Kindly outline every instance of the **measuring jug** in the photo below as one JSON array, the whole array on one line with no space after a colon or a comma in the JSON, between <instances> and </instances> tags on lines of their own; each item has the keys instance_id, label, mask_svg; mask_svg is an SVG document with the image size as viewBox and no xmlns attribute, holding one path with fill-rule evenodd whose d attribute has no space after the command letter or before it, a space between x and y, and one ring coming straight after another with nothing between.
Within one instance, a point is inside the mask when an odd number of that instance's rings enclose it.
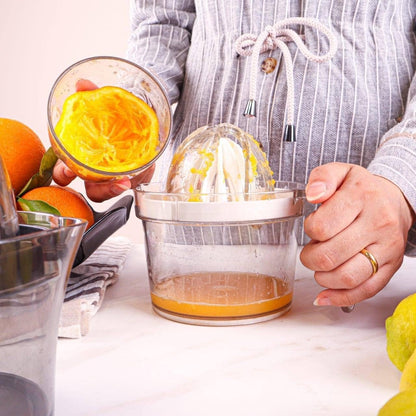
<instances>
[{"instance_id":1,"label":"measuring jug","mask_svg":"<svg viewBox=\"0 0 416 416\"><path fill-rule=\"evenodd\" d=\"M19 223L17 235L11 237L0 239L0 416L52 416L54 412L54 395L56 350L59 318L67 280L86 224L84 220L54 216L48 214L29 212L17 212Z\"/></svg>"}]
</instances>

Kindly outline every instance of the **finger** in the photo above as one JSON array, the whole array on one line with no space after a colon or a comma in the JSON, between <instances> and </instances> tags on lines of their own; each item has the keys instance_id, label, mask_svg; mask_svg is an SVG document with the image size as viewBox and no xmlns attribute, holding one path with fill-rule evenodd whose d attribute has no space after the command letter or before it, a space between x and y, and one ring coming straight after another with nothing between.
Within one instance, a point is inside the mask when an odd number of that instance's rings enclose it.
<instances>
[{"instance_id":1,"label":"finger","mask_svg":"<svg viewBox=\"0 0 416 416\"><path fill-rule=\"evenodd\" d=\"M318 272L322 271L326 272L334 270L352 258L364 248L376 242L379 236L379 232L372 226L371 222L366 220L364 216L360 217L347 227L337 234L328 239L324 239L324 241L313 240L304 246L303 250L301 251L300 258L305 267Z\"/></svg>"},{"instance_id":2,"label":"finger","mask_svg":"<svg viewBox=\"0 0 416 416\"><path fill-rule=\"evenodd\" d=\"M127 190L135 188L138 184L150 182L153 175L155 168L153 164L152 166L145 170L135 177L131 179L126 177L121 179L117 181L96 183L97 182L85 182L85 186L87 194L90 199L95 202L101 202L108 199L118 196Z\"/></svg>"},{"instance_id":3,"label":"finger","mask_svg":"<svg viewBox=\"0 0 416 416\"><path fill-rule=\"evenodd\" d=\"M98 86L89 80L85 79L79 79L76 83L76 91L87 91L94 90L98 88Z\"/></svg>"},{"instance_id":4,"label":"finger","mask_svg":"<svg viewBox=\"0 0 416 416\"><path fill-rule=\"evenodd\" d=\"M139 184L143 183L147 183L150 182L153 176L155 170L155 166L153 163L153 165L149 167L149 168L142 172L138 175L130 180L132 189L136 188Z\"/></svg>"},{"instance_id":5,"label":"finger","mask_svg":"<svg viewBox=\"0 0 416 416\"><path fill-rule=\"evenodd\" d=\"M97 202L101 202L112 198L120 195L127 190L131 188L130 180L126 177L116 181L106 182L85 182L85 187L87 195L92 201Z\"/></svg>"},{"instance_id":6,"label":"finger","mask_svg":"<svg viewBox=\"0 0 416 416\"><path fill-rule=\"evenodd\" d=\"M404 250L407 235L406 228L400 225L403 221L400 216L400 208L395 200L391 200L390 196L394 190L386 189L389 184L361 169L355 170L349 173L349 177L332 197L321 205L316 212L309 216L305 221L305 230L312 239L312 243L305 246L301 259L305 266L316 271L331 271L352 257L364 247L381 241L386 258L392 253L398 253Z\"/></svg>"},{"instance_id":7,"label":"finger","mask_svg":"<svg viewBox=\"0 0 416 416\"><path fill-rule=\"evenodd\" d=\"M354 191L351 191L348 186L343 185L330 199L326 201L315 211L310 214L305 218L304 225L305 232L312 240L323 241L328 240L341 232L351 225L357 218L360 214L363 208L363 202L361 198L355 197Z\"/></svg>"},{"instance_id":8,"label":"finger","mask_svg":"<svg viewBox=\"0 0 416 416\"><path fill-rule=\"evenodd\" d=\"M372 276L374 271L372 264L361 252L357 252L355 255L335 269L328 271L321 271L315 272L315 279L320 286L330 289L352 289L359 286ZM371 246L371 253L377 253L377 250L375 246ZM384 267L385 261L382 264L378 263L378 268ZM377 254L378 257L383 258Z\"/></svg>"},{"instance_id":9,"label":"finger","mask_svg":"<svg viewBox=\"0 0 416 416\"><path fill-rule=\"evenodd\" d=\"M384 263L390 263L395 264L402 259L406 243L405 234L400 233L400 230L394 229L390 229L386 232L383 227L377 230L377 223L373 223L371 219L363 215L347 229L328 240L323 242L313 240L304 246L300 254L300 259L304 266L316 272L333 272L332 276L335 280L337 272L341 266L347 275L352 273L352 269L356 260L352 262L356 256L363 248L367 248L371 252L375 251L376 258L382 259ZM362 258L359 263L363 264Z\"/></svg>"},{"instance_id":10,"label":"finger","mask_svg":"<svg viewBox=\"0 0 416 416\"><path fill-rule=\"evenodd\" d=\"M359 253L352 259L338 269L338 274L331 272L325 276L321 273L316 273L315 277L322 286L329 288L319 294L314 303L316 305L326 305L347 306L357 303L373 296L381 290L389 281L394 274L400 267L403 261L403 250L398 256L393 245L386 247L379 244L368 246L368 251L373 255L377 262L376 271L374 274L373 264L363 253ZM342 285L338 283L342 275L347 276L344 280Z\"/></svg>"},{"instance_id":11,"label":"finger","mask_svg":"<svg viewBox=\"0 0 416 416\"><path fill-rule=\"evenodd\" d=\"M397 269L390 264L386 264L382 267L381 267L375 275L365 280L363 283L352 289L327 289L319 293L314 302L314 305L319 306L325 306L329 305L338 306L347 306L356 304L375 295L385 287Z\"/></svg>"},{"instance_id":12,"label":"finger","mask_svg":"<svg viewBox=\"0 0 416 416\"><path fill-rule=\"evenodd\" d=\"M312 203L322 203L332 196L344 180L353 166L349 164L339 163L330 163L328 164L322 165L312 170L309 176L308 182L305 189L305 194L308 201Z\"/></svg>"},{"instance_id":13,"label":"finger","mask_svg":"<svg viewBox=\"0 0 416 416\"><path fill-rule=\"evenodd\" d=\"M59 159L56 163L53 170L53 179L58 185L62 186L66 186L70 183L77 177L75 173L70 169Z\"/></svg>"},{"instance_id":14,"label":"finger","mask_svg":"<svg viewBox=\"0 0 416 416\"><path fill-rule=\"evenodd\" d=\"M366 169L356 166L341 164L326 165L326 169L333 167L334 174L325 173L334 180L333 185L337 187L336 192L328 199L323 202L316 211L309 215L305 220L305 232L312 240L324 241L329 239L349 227L362 213L365 206L369 206L369 195L376 187L377 182L374 176L369 173ZM344 173L346 175L340 183L340 179ZM378 212L372 212L373 215Z\"/></svg>"}]
</instances>

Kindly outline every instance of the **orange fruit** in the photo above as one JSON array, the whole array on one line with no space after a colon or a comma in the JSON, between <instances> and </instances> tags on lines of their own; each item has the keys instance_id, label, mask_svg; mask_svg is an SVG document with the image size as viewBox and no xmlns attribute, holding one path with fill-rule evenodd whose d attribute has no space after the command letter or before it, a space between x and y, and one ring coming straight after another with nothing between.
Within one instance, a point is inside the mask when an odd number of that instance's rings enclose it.
<instances>
[{"instance_id":1,"label":"orange fruit","mask_svg":"<svg viewBox=\"0 0 416 416\"><path fill-rule=\"evenodd\" d=\"M38 173L42 158L45 152L45 148L38 136L26 125L18 121L5 118L0 118L0 154L8 172L13 189L16 195L21 191L28 181L34 174Z\"/></svg>"},{"instance_id":2,"label":"orange fruit","mask_svg":"<svg viewBox=\"0 0 416 416\"><path fill-rule=\"evenodd\" d=\"M52 185L51 186L35 188L25 193L21 198L28 201L40 201L45 202L57 210L61 216L84 219L88 222L87 229L94 223L93 211L82 194L68 187L63 187ZM18 199L17 204L18 209L27 210L23 202Z\"/></svg>"},{"instance_id":3,"label":"orange fruit","mask_svg":"<svg viewBox=\"0 0 416 416\"><path fill-rule=\"evenodd\" d=\"M150 106L130 92L118 87L107 86L93 90L79 91L71 95L65 100L60 118L55 127L55 132L61 144L71 156L88 167L107 172L124 172L134 170L143 166L149 162L157 155L159 143L159 125L157 117L154 111Z\"/></svg>"}]
</instances>

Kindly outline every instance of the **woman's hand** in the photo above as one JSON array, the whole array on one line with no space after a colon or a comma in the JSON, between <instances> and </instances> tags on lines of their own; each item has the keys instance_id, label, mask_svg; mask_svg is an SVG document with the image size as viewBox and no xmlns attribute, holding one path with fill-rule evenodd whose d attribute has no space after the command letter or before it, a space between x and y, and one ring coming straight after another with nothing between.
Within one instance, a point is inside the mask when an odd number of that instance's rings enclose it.
<instances>
[{"instance_id":1,"label":"woman's hand","mask_svg":"<svg viewBox=\"0 0 416 416\"><path fill-rule=\"evenodd\" d=\"M117 196L121 194L128 189L135 188L138 184L143 183L150 182L154 172L154 164L152 166L138 175L131 179L127 177L118 180L105 182L91 182L85 181L85 188L88 198L95 202L101 202ZM53 171L53 179L58 185L65 186L72 182L77 177L75 173L71 170L60 160L58 160Z\"/></svg>"},{"instance_id":2,"label":"woman's hand","mask_svg":"<svg viewBox=\"0 0 416 416\"><path fill-rule=\"evenodd\" d=\"M330 305L345 306L352 305L373 296L383 288L402 264L408 232L414 220L414 214L399 188L387 179L372 174L361 166L339 163L330 163L314 169L311 173L306 189L306 196L309 202L321 204L319 208L305 219L305 232L312 240L303 249L300 257L302 262L307 268L314 270L317 283L326 288L317 297L314 303L318 305ZM374 275L371 261L359 251L365 248L374 256L378 263L378 270Z\"/></svg>"}]
</instances>

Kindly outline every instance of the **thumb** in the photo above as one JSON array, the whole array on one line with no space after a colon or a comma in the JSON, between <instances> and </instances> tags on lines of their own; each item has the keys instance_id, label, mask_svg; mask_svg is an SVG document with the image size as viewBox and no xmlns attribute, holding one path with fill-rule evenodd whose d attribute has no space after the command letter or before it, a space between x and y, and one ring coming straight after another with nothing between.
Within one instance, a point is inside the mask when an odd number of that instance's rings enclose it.
<instances>
[{"instance_id":1,"label":"thumb","mask_svg":"<svg viewBox=\"0 0 416 416\"><path fill-rule=\"evenodd\" d=\"M338 163L334 162L323 165L316 168L311 171L308 182L305 189L306 199L312 203L321 203L330 198L341 185L351 169L353 165L342 163Z\"/></svg>"},{"instance_id":2,"label":"thumb","mask_svg":"<svg viewBox=\"0 0 416 416\"><path fill-rule=\"evenodd\" d=\"M127 190L131 188L131 181L126 177L120 179L116 181L96 182L85 182L85 188L89 199L95 202L102 202L111 198L118 196Z\"/></svg>"}]
</instances>

